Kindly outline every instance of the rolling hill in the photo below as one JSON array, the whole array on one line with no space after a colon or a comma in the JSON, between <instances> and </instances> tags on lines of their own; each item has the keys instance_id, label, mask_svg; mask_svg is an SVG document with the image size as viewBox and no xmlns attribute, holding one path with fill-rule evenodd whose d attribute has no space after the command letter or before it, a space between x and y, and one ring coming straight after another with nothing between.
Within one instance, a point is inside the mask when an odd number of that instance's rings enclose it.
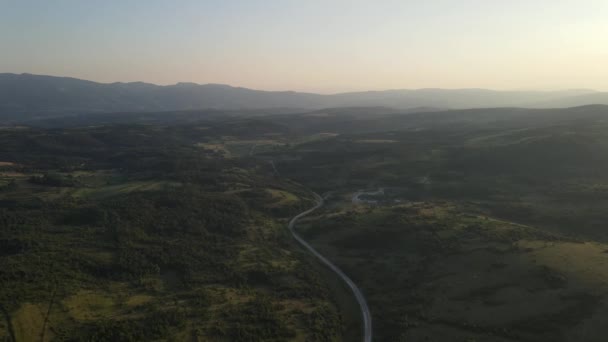
<instances>
[{"instance_id":1,"label":"rolling hill","mask_svg":"<svg viewBox=\"0 0 608 342\"><path fill-rule=\"evenodd\" d=\"M608 104L608 94L591 90L574 90L547 92L531 91L498 91L482 89L429 89L358 92L327 95L286 91L263 91L217 84L178 83L174 85L162 86L142 82L106 84L72 78L24 74L2 73L0 77L0 119L26 119L88 113L133 112L153 112L179 110L210 109L231 110L281 108L316 109L332 107L368 107L379 106L406 109L421 107L448 108L515 107L536 107L540 108L576 106L590 104Z\"/></svg>"}]
</instances>

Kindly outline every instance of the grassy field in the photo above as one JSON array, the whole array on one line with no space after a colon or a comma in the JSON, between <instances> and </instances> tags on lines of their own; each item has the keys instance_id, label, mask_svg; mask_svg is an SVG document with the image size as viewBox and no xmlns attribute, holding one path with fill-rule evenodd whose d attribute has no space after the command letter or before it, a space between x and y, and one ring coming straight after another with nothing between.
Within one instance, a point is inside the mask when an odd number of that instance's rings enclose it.
<instances>
[{"instance_id":1,"label":"grassy field","mask_svg":"<svg viewBox=\"0 0 608 342\"><path fill-rule=\"evenodd\" d=\"M574 240L538 229L470 212L457 203L417 201L378 206L352 205L346 195L335 197L324 212L302 228L302 232L321 252L337 262L361 287L366 295L373 314L377 341L438 341L442 340L479 341L556 341L603 336L605 328L602 323L608 309L602 300L608 292L608 284L605 280L608 245Z\"/></svg>"}]
</instances>

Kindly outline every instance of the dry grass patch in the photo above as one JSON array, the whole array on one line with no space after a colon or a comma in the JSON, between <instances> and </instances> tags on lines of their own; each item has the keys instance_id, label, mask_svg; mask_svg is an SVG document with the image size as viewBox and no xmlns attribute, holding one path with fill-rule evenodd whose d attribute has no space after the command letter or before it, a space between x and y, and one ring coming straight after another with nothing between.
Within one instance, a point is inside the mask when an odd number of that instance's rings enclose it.
<instances>
[{"instance_id":1,"label":"dry grass patch","mask_svg":"<svg viewBox=\"0 0 608 342\"><path fill-rule=\"evenodd\" d=\"M70 316L77 320L84 321L91 321L108 318L116 315L116 311L118 310L118 305L113 297L105 293L96 291L86 290L82 290L67 298L63 301L63 305L68 309Z\"/></svg>"},{"instance_id":2,"label":"dry grass patch","mask_svg":"<svg viewBox=\"0 0 608 342\"><path fill-rule=\"evenodd\" d=\"M42 306L36 305L29 303L24 303L13 316L12 323L17 341L40 341L44 324L45 310ZM51 341L52 335L47 324L44 341Z\"/></svg>"},{"instance_id":3,"label":"dry grass patch","mask_svg":"<svg viewBox=\"0 0 608 342\"><path fill-rule=\"evenodd\" d=\"M130 297L126 300L125 304L130 307L137 307L142 306L149 303L154 300L154 297L147 295L143 295L139 294L141 295L135 295Z\"/></svg>"},{"instance_id":4,"label":"dry grass patch","mask_svg":"<svg viewBox=\"0 0 608 342\"><path fill-rule=\"evenodd\" d=\"M273 208L290 205L300 200L293 194L289 192L281 190L275 189L265 189L265 192L271 195L272 198L271 201L272 202L265 206L269 208Z\"/></svg>"},{"instance_id":5,"label":"dry grass patch","mask_svg":"<svg viewBox=\"0 0 608 342\"><path fill-rule=\"evenodd\" d=\"M571 285L578 286L604 293L608 292L608 246L603 244L595 243L553 242L524 240L518 242L518 246L527 251L528 256L536 262L547 266L557 271L566 277Z\"/></svg>"},{"instance_id":6,"label":"dry grass patch","mask_svg":"<svg viewBox=\"0 0 608 342\"><path fill-rule=\"evenodd\" d=\"M197 146L205 150L206 151L221 154L223 157L228 158L232 157L232 155L230 151L224 144L220 143L199 143L195 146Z\"/></svg>"}]
</instances>

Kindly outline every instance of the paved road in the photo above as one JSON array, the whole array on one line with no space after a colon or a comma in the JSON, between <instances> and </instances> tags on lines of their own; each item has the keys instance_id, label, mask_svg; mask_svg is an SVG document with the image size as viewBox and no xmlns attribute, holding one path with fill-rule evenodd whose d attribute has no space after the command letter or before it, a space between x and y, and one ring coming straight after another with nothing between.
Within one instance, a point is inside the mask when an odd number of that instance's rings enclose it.
<instances>
[{"instance_id":1,"label":"paved road","mask_svg":"<svg viewBox=\"0 0 608 342\"><path fill-rule=\"evenodd\" d=\"M317 200L317 204L312 208L305 211L292 218L288 226L289 229L294 238L304 247L340 277L351 289L361 309L363 322L363 342L372 342L372 318L365 298L360 290L354 282L341 270L317 251L297 234L294 228L299 219L311 213L317 209L323 206L324 202L323 198L314 192L314 194Z\"/></svg>"}]
</instances>

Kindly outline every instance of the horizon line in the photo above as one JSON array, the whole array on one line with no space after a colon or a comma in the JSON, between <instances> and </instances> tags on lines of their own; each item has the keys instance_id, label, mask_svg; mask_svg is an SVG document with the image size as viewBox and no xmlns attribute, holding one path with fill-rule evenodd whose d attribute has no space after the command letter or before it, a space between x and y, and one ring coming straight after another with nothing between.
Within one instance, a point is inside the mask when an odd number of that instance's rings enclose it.
<instances>
[{"instance_id":1,"label":"horizon line","mask_svg":"<svg viewBox=\"0 0 608 342\"><path fill-rule=\"evenodd\" d=\"M494 88L472 87L449 88L435 87L409 88L390 88L363 90L332 92L326 93L288 89L282 90L266 89L234 85L225 83L212 82L204 83L199 83L191 81L179 81L175 83L166 83L166 84L143 81L119 81L107 82L72 76L44 74L37 74L29 72L0 72L0 75L31 76L61 78L89 82L105 85L124 84L141 84L162 87L169 87L183 85L208 86L218 86L256 91L280 93L292 93L307 94L327 96L348 94L399 91L411 91L434 90L452 91L475 90L497 92L529 92L548 93L557 92L578 91L592 93L602 93L608 91L591 88L582 88L578 87L551 89L500 89Z\"/></svg>"}]
</instances>

